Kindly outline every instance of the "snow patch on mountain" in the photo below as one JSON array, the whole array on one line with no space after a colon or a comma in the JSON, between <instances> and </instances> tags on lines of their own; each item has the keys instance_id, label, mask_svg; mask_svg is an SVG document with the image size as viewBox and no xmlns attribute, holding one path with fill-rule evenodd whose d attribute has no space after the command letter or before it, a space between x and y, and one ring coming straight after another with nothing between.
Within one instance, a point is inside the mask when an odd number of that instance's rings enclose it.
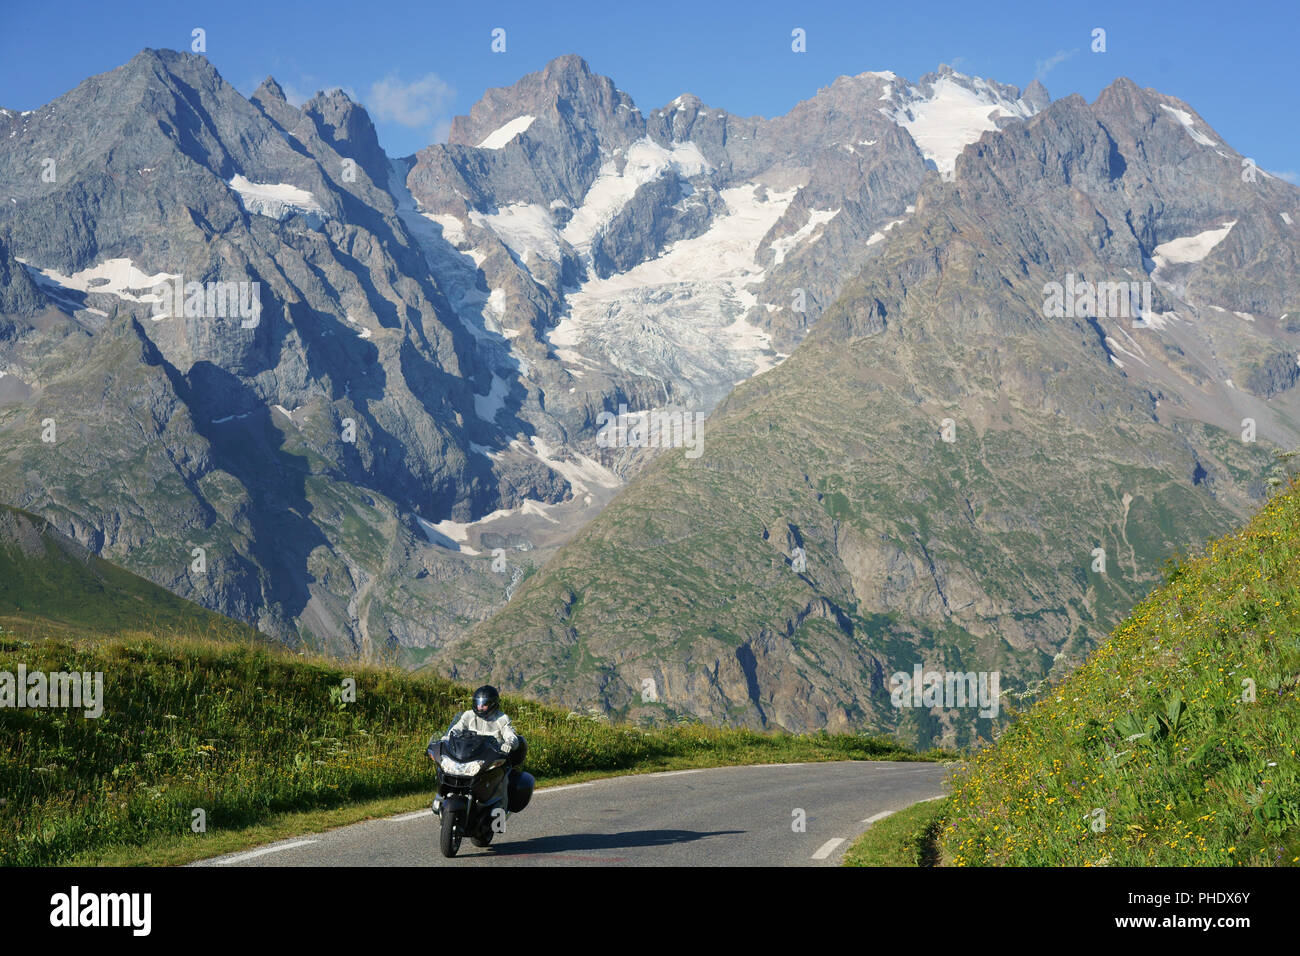
<instances>
[{"instance_id":1,"label":"snow patch on mountain","mask_svg":"<svg viewBox=\"0 0 1300 956\"><path fill-rule=\"evenodd\" d=\"M935 80L929 94L916 87L886 89L880 99L892 99L895 109L880 108L881 112L908 131L924 155L942 173L953 172L958 154L965 146L978 140L983 133L998 129L995 117L1029 118L1035 110L1021 100L1012 100L984 81L950 73Z\"/></svg>"},{"instance_id":2,"label":"snow patch on mountain","mask_svg":"<svg viewBox=\"0 0 1300 956\"><path fill-rule=\"evenodd\" d=\"M501 149L519 135L526 131L537 118L532 115L525 115L512 120L492 132L478 144L478 148L485 149Z\"/></svg>"},{"instance_id":3,"label":"snow patch on mountain","mask_svg":"<svg viewBox=\"0 0 1300 956\"><path fill-rule=\"evenodd\" d=\"M126 301L150 304L160 301L160 297L152 290L165 283L169 284L182 277L175 274L161 273L150 275L137 268L130 258L114 258L67 276L54 269L43 269L29 264L26 260L18 258L39 285L53 298L67 300L70 293L93 294L109 294ZM72 305L81 308L73 301Z\"/></svg>"},{"instance_id":4,"label":"snow patch on mountain","mask_svg":"<svg viewBox=\"0 0 1300 956\"><path fill-rule=\"evenodd\" d=\"M634 196L641 186L671 172L687 177L697 176L711 168L696 144L687 141L667 148L644 138L604 161L597 176L578 207L562 229L556 226L556 212L564 203L553 201L549 208L536 203L510 203L490 212L474 210L469 213L470 221L493 232L524 265L532 256L558 263L562 257L566 244L579 253L589 255L593 242Z\"/></svg>"},{"instance_id":5,"label":"snow patch on mountain","mask_svg":"<svg viewBox=\"0 0 1300 956\"><path fill-rule=\"evenodd\" d=\"M567 313L547 336L548 343L573 375L581 375L590 355L637 375L648 375L693 392L673 397L665 384L665 402L681 398L706 412L738 381L769 368L776 361L767 333L743 319L758 299L749 288L762 281L766 271L754 259L761 240L785 212L798 190L760 192L753 183L721 190L727 209L704 234L672 243L661 255L620 274L590 280L567 296ZM813 229L832 218L835 212L818 211Z\"/></svg>"},{"instance_id":6,"label":"snow patch on mountain","mask_svg":"<svg viewBox=\"0 0 1300 956\"><path fill-rule=\"evenodd\" d=\"M1172 264L1182 264L1202 261L1214 247L1222 241L1236 224L1236 220L1232 220L1215 229L1211 229L1188 237L1182 237L1157 245L1154 249L1151 259L1157 269Z\"/></svg>"},{"instance_id":7,"label":"snow patch on mountain","mask_svg":"<svg viewBox=\"0 0 1300 956\"><path fill-rule=\"evenodd\" d=\"M291 215L302 214L318 224L325 219L324 209L310 191L288 184L272 184L252 182L242 175L236 174L227 185L236 193L246 212L282 221Z\"/></svg>"},{"instance_id":8,"label":"snow patch on mountain","mask_svg":"<svg viewBox=\"0 0 1300 956\"><path fill-rule=\"evenodd\" d=\"M474 395L474 402L476 413L483 420L490 423L495 423L496 417L504 406L505 399L509 391L509 382L501 377L494 374L489 391L486 395Z\"/></svg>"},{"instance_id":9,"label":"snow patch on mountain","mask_svg":"<svg viewBox=\"0 0 1300 956\"><path fill-rule=\"evenodd\" d=\"M842 210L810 210L809 220L796 232L788 236L773 241L771 245L774 255L774 266L782 263L788 253L836 216Z\"/></svg>"},{"instance_id":10,"label":"snow patch on mountain","mask_svg":"<svg viewBox=\"0 0 1300 956\"><path fill-rule=\"evenodd\" d=\"M529 203L516 203L500 207L496 212L486 214L475 210L468 213L471 222L489 229L503 242L520 261L526 264L528 257L533 256L557 262L561 257L560 233L556 228L552 214L545 206Z\"/></svg>"},{"instance_id":11,"label":"snow patch on mountain","mask_svg":"<svg viewBox=\"0 0 1300 956\"><path fill-rule=\"evenodd\" d=\"M711 168L696 144L689 141L674 144L670 150L646 137L630 145L624 155L621 170L618 155L606 160L579 207L561 233L564 239L580 252L588 252L593 241L603 229L623 208L641 186L673 170L687 178L699 175Z\"/></svg>"},{"instance_id":12,"label":"snow patch on mountain","mask_svg":"<svg viewBox=\"0 0 1300 956\"><path fill-rule=\"evenodd\" d=\"M1208 137L1197 129L1194 121L1188 112L1171 107L1165 104L1160 104L1160 108L1171 114L1187 131L1193 140L1199 144L1212 147L1215 143Z\"/></svg>"},{"instance_id":13,"label":"snow patch on mountain","mask_svg":"<svg viewBox=\"0 0 1300 956\"><path fill-rule=\"evenodd\" d=\"M588 493L593 485L608 489L617 489L623 484L622 480L613 472L595 460L577 451L563 451L553 448L538 436L531 436L532 453L539 460L569 482L575 495ZM516 439L510 445L520 450L529 450ZM560 454L567 454L569 458L560 458Z\"/></svg>"},{"instance_id":14,"label":"snow patch on mountain","mask_svg":"<svg viewBox=\"0 0 1300 956\"><path fill-rule=\"evenodd\" d=\"M434 524L417 515L416 520L431 544L474 557L480 553L466 544L471 524L448 519Z\"/></svg>"},{"instance_id":15,"label":"snow patch on mountain","mask_svg":"<svg viewBox=\"0 0 1300 956\"><path fill-rule=\"evenodd\" d=\"M906 217L895 219L887 223L879 230L873 233L868 239L866 245L871 246L883 241L889 231L906 221Z\"/></svg>"}]
</instances>

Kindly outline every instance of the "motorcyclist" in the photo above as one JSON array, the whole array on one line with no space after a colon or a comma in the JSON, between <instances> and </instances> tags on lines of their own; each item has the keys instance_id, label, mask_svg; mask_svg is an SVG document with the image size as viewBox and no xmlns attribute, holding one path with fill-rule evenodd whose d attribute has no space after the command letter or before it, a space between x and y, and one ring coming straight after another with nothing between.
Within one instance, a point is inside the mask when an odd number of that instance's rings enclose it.
<instances>
[{"instance_id":1,"label":"motorcyclist","mask_svg":"<svg viewBox=\"0 0 1300 956\"><path fill-rule=\"evenodd\" d=\"M513 790L523 772L521 767L527 752L526 740L516 733L508 716L501 710L499 694L496 688L490 685L482 685L473 693L472 708L463 712L442 737L444 741L453 733L459 731L494 737L501 752L509 760L510 770L502 782L503 788L509 791ZM432 740L427 756L432 757ZM531 783L528 789L531 794Z\"/></svg>"},{"instance_id":2,"label":"motorcyclist","mask_svg":"<svg viewBox=\"0 0 1300 956\"><path fill-rule=\"evenodd\" d=\"M467 730L473 733L495 737L502 753L508 755L519 746L522 740L515 731L508 716L500 709L500 701L497 689L490 685L484 685L475 690L471 709L467 710L455 721L444 735L444 739L454 732Z\"/></svg>"}]
</instances>

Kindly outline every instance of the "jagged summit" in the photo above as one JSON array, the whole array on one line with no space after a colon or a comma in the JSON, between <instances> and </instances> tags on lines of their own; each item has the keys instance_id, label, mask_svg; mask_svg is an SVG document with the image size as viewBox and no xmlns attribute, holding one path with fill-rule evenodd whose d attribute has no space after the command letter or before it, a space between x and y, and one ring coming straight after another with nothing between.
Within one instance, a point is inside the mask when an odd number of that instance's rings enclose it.
<instances>
[{"instance_id":1,"label":"jagged summit","mask_svg":"<svg viewBox=\"0 0 1300 956\"><path fill-rule=\"evenodd\" d=\"M268 75L249 99L256 101L262 99L271 99L287 103L287 99L283 89L273 76Z\"/></svg>"},{"instance_id":2,"label":"jagged summit","mask_svg":"<svg viewBox=\"0 0 1300 956\"><path fill-rule=\"evenodd\" d=\"M565 77L572 77L589 78L593 76L591 69L585 59L579 55L570 53L558 56L549 61L540 72L545 79L554 80Z\"/></svg>"},{"instance_id":3,"label":"jagged summit","mask_svg":"<svg viewBox=\"0 0 1300 956\"><path fill-rule=\"evenodd\" d=\"M645 123L627 94L617 89L610 78L593 72L580 56L569 54L550 61L543 69L526 75L509 87L489 89L474 105L468 116L458 116L453 119L448 141L452 145L479 146L494 132L525 116L540 117L552 126L586 128L603 139L610 137L611 148L627 137L639 135Z\"/></svg>"},{"instance_id":4,"label":"jagged summit","mask_svg":"<svg viewBox=\"0 0 1300 956\"><path fill-rule=\"evenodd\" d=\"M1046 108L1051 102L1050 94L1045 86L1039 79L1035 78L1024 91L1021 97L1025 102L1031 105L1036 112Z\"/></svg>"}]
</instances>

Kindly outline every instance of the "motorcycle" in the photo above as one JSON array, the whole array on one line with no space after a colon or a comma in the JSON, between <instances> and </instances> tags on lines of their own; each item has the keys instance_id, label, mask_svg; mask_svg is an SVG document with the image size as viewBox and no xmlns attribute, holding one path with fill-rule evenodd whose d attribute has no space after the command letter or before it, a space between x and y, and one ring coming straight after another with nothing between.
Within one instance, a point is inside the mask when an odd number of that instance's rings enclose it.
<instances>
[{"instance_id":1,"label":"motorcycle","mask_svg":"<svg viewBox=\"0 0 1300 956\"><path fill-rule=\"evenodd\" d=\"M524 809L530 801L535 784L533 776L519 769L526 753L526 743L521 736L519 746L507 754L502 752L495 737L465 730L454 732L442 739L430 743L426 751L435 764L437 789L432 808L440 823L440 851L445 858L455 857L466 835L476 847L488 847L497 833L503 832L507 817Z\"/></svg>"}]
</instances>

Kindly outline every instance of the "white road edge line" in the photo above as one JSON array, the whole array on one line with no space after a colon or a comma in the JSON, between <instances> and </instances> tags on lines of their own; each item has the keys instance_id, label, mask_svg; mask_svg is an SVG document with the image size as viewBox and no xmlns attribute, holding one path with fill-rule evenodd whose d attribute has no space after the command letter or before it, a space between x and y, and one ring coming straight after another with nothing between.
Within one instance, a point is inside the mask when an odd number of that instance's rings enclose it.
<instances>
[{"instance_id":1,"label":"white road edge line","mask_svg":"<svg viewBox=\"0 0 1300 956\"><path fill-rule=\"evenodd\" d=\"M427 816L432 816L433 812L430 808L387 818L383 819L388 822L402 822L421 818Z\"/></svg>"},{"instance_id":2,"label":"white road edge line","mask_svg":"<svg viewBox=\"0 0 1300 956\"><path fill-rule=\"evenodd\" d=\"M826 859L839 845L845 842L843 838L832 838L824 844L812 855L811 859L816 860Z\"/></svg>"},{"instance_id":3,"label":"white road edge line","mask_svg":"<svg viewBox=\"0 0 1300 956\"><path fill-rule=\"evenodd\" d=\"M896 810L891 810L887 811L883 811L859 822L865 824L871 824L880 820L897 812ZM916 803L931 802L937 800L944 799L949 795L945 794L926 798L916 801Z\"/></svg>"},{"instance_id":4,"label":"white road edge line","mask_svg":"<svg viewBox=\"0 0 1300 956\"><path fill-rule=\"evenodd\" d=\"M556 792L593 786L590 782L543 788L535 791L534 796L538 796Z\"/></svg>"},{"instance_id":5,"label":"white road edge line","mask_svg":"<svg viewBox=\"0 0 1300 956\"><path fill-rule=\"evenodd\" d=\"M646 775L644 776L653 777L666 777L698 773L703 772L703 768L698 769L692 769L664 772L658 772Z\"/></svg>"},{"instance_id":6,"label":"white road edge line","mask_svg":"<svg viewBox=\"0 0 1300 956\"><path fill-rule=\"evenodd\" d=\"M268 847L232 856L214 859L210 861L211 865L224 865L236 863L268 854L319 842L315 840L300 840L285 844Z\"/></svg>"}]
</instances>

